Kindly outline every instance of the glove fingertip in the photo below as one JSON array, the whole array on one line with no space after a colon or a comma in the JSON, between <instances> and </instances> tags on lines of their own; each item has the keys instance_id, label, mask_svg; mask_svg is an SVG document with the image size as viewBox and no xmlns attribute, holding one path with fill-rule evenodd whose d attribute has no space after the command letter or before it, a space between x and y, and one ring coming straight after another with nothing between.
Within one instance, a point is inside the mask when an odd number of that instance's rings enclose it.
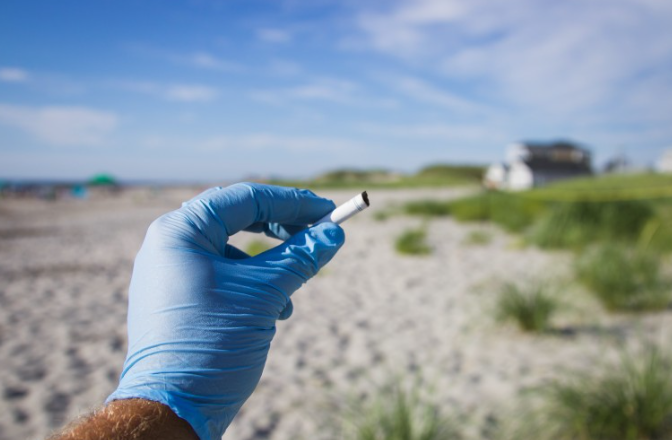
<instances>
[{"instance_id":1,"label":"glove fingertip","mask_svg":"<svg viewBox=\"0 0 672 440\"><path fill-rule=\"evenodd\" d=\"M310 228L316 234L316 238L320 239L323 243L340 247L344 244L345 240L345 233L343 229L338 225L334 223L329 222L325 222L314 226Z\"/></svg>"},{"instance_id":2,"label":"glove fingertip","mask_svg":"<svg viewBox=\"0 0 672 440\"><path fill-rule=\"evenodd\" d=\"M309 232L320 245L315 248L316 253L315 257L319 268L320 268L327 264L333 257L336 253L343 245L345 241L345 234L343 229L338 224L327 222L309 228Z\"/></svg>"},{"instance_id":3,"label":"glove fingertip","mask_svg":"<svg viewBox=\"0 0 672 440\"><path fill-rule=\"evenodd\" d=\"M293 309L294 309L292 301L290 300L280 314L278 318L280 320L285 320L289 318L293 313Z\"/></svg>"}]
</instances>

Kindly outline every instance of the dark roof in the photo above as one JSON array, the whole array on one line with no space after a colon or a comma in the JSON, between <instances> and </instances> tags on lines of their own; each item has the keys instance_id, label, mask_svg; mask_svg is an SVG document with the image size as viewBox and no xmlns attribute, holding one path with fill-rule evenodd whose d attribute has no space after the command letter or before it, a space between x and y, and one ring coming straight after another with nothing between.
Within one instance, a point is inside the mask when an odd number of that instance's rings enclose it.
<instances>
[{"instance_id":1,"label":"dark roof","mask_svg":"<svg viewBox=\"0 0 672 440\"><path fill-rule=\"evenodd\" d=\"M550 148L555 149L578 150L582 150L587 152L586 148L585 148L578 144L570 141L565 141L561 140L559 141L543 142L525 141L521 142L521 144L531 149L546 149Z\"/></svg>"},{"instance_id":2,"label":"dark roof","mask_svg":"<svg viewBox=\"0 0 672 440\"><path fill-rule=\"evenodd\" d=\"M547 172L555 174L572 175L576 175L591 174L592 172L590 165L586 162L563 162L555 161L545 158L537 158L533 157L530 159L523 162L534 172Z\"/></svg>"}]
</instances>

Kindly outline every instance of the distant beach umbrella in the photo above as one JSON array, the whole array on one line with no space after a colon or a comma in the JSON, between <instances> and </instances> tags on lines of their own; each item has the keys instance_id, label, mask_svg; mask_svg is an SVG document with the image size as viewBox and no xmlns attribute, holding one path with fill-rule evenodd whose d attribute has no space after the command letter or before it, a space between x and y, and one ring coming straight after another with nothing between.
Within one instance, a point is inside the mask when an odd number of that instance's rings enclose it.
<instances>
[{"instance_id":1,"label":"distant beach umbrella","mask_svg":"<svg viewBox=\"0 0 672 440\"><path fill-rule=\"evenodd\" d=\"M118 184L115 178L108 174L97 174L88 180L87 184L90 186L117 186Z\"/></svg>"}]
</instances>

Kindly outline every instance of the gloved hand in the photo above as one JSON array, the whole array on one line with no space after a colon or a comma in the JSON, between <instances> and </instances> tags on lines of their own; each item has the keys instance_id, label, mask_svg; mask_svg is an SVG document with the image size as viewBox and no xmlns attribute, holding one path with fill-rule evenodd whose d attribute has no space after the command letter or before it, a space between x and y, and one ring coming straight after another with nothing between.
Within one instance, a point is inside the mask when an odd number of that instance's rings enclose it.
<instances>
[{"instance_id":1,"label":"gloved hand","mask_svg":"<svg viewBox=\"0 0 672 440\"><path fill-rule=\"evenodd\" d=\"M170 407L177 415L190 423L201 440L220 439L232 419L255 388L260 378L278 319L286 319L293 312L290 296L332 258L344 242L344 231L336 224L326 223L303 229L335 208L334 202L318 197L309 191L246 183L223 188L212 188L155 221L150 227L135 263L129 294L128 329L129 347L119 387L106 401L130 398L142 398L160 402ZM251 257L227 243L229 237L242 230L262 232L288 241L255 257Z\"/></svg>"}]
</instances>

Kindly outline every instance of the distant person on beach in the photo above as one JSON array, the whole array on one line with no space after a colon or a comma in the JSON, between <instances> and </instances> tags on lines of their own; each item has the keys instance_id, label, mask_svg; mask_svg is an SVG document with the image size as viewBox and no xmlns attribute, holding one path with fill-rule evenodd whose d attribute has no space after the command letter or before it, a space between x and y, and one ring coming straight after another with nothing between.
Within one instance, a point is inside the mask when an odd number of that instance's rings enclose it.
<instances>
[{"instance_id":1,"label":"distant person on beach","mask_svg":"<svg viewBox=\"0 0 672 440\"><path fill-rule=\"evenodd\" d=\"M345 241L343 230L332 222L307 227L334 209L334 203L308 191L257 184L244 183L222 188L212 188L183 204L182 208L164 215L152 223L136 259L129 291L128 329L129 347L119 386L108 398L104 407L86 418L74 422L53 440L83 439L90 440L107 439L218 440L256 386L261 376L278 319L286 319L293 313L291 295L330 261ZM285 242L253 258L227 243L230 236L242 230L268 234Z\"/></svg>"}]
</instances>

